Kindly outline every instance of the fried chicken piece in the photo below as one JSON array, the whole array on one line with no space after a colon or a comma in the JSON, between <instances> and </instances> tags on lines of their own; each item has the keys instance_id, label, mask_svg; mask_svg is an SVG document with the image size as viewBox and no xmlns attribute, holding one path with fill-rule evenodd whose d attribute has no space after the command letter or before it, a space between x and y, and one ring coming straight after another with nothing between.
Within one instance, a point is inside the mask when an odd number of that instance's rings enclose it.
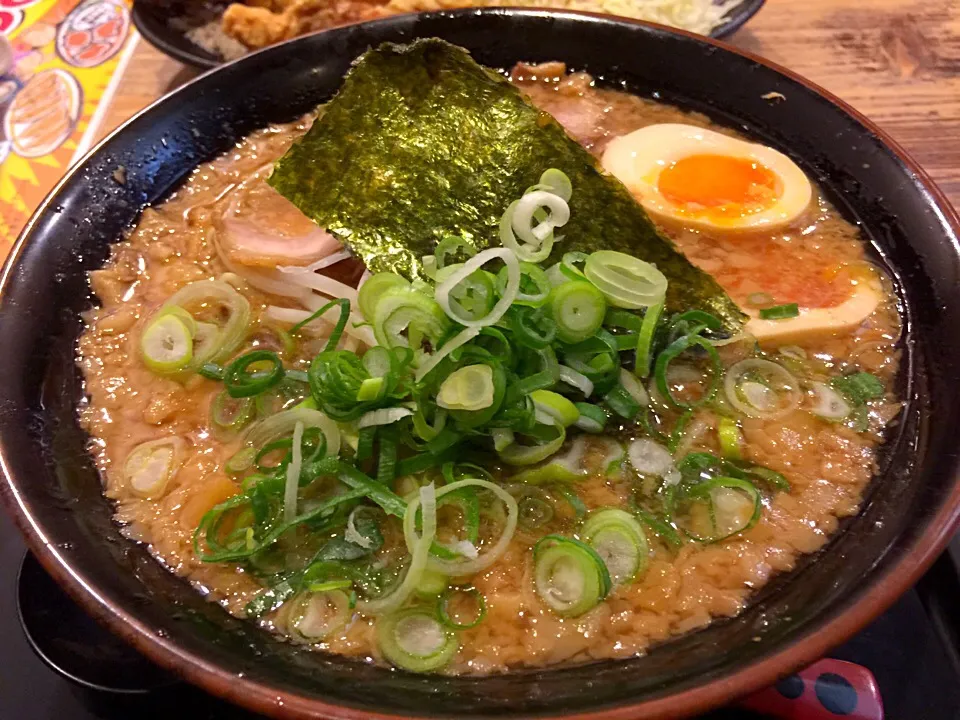
<instances>
[{"instance_id":1,"label":"fried chicken piece","mask_svg":"<svg viewBox=\"0 0 960 720\"><path fill-rule=\"evenodd\" d=\"M248 0L250 5L235 3L229 6L223 15L223 29L225 33L251 49L257 49L310 32L326 29L340 25L382 17L387 14L383 0L259 0Z\"/></svg>"},{"instance_id":2,"label":"fried chicken piece","mask_svg":"<svg viewBox=\"0 0 960 720\"><path fill-rule=\"evenodd\" d=\"M224 13L222 23L225 34L235 39L250 49L259 49L293 37L295 24L292 18L285 13L276 13L264 7L257 7L234 3L229 6Z\"/></svg>"}]
</instances>

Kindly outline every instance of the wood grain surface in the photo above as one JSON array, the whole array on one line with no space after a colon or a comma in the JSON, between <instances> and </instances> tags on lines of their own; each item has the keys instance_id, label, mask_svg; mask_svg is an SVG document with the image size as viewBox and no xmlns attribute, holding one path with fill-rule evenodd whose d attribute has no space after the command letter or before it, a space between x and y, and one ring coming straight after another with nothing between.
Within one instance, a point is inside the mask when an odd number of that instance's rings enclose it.
<instances>
[{"instance_id":1,"label":"wood grain surface","mask_svg":"<svg viewBox=\"0 0 960 720\"><path fill-rule=\"evenodd\" d=\"M960 207L960 0L769 0L759 14L728 40L735 46L754 52L789 68L828 89L871 118L903 145L939 184L955 207ZM103 135L160 96L195 76L197 72L160 53L142 39L103 121Z\"/></svg>"}]
</instances>

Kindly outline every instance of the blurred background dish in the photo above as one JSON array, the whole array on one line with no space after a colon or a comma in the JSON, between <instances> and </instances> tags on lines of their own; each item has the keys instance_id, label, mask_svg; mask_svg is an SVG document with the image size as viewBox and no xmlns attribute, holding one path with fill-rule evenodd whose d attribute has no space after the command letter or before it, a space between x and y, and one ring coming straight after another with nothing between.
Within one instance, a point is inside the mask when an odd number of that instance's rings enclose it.
<instances>
[{"instance_id":1,"label":"blurred background dish","mask_svg":"<svg viewBox=\"0 0 960 720\"><path fill-rule=\"evenodd\" d=\"M298 0L247 0L243 2L208 0L199 3L182 0L135 0L132 12L133 21L144 38L164 53L184 63L203 68L211 68L255 50L301 35L342 25L404 13L488 6L546 8L588 11L655 22L717 38L723 38L735 32L760 10L766 0Z\"/></svg>"}]
</instances>

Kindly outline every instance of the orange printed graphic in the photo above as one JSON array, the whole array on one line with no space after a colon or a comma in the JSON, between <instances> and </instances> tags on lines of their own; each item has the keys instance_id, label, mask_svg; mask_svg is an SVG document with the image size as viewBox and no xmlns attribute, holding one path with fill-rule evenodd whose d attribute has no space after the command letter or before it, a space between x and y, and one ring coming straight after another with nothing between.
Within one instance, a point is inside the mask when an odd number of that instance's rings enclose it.
<instances>
[{"instance_id":1,"label":"orange printed graphic","mask_svg":"<svg viewBox=\"0 0 960 720\"><path fill-rule=\"evenodd\" d=\"M101 102L119 78L116 73L124 52L132 43L128 0L0 0L0 33L6 35L13 49L14 67L0 78L0 221L0 258L6 254L30 215L82 151L88 149L93 129L91 123Z\"/></svg>"}]
</instances>

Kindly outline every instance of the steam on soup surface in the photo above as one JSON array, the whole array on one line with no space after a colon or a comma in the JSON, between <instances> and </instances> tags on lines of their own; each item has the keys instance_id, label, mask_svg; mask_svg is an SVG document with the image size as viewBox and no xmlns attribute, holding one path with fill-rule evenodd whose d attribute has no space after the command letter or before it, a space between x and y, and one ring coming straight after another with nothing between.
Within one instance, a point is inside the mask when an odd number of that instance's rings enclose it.
<instances>
[{"instance_id":1,"label":"steam on soup surface","mask_svg":"<svg viewBox=\"0 0 960 720\"><path fill-rule=\"evenodd\" d=\"M594 85L590 77L550 65L516 67L510 79L622 182L680 250L751 316L741 330L700 307L663 306L675 268L597 246L581 252L577 237L561 237L585 190L559 168L537 167L541 182L501 204L507 218L482 252L457 238L442 241L414 284L390 272L365 273L361 262L266 181L275 163L309 128L313 119L262 129L196 171L172 197L149 210L90 282L102 305L90 311L78 351L89 399L80 412L119 522L170 568L236 615L250 617L302 644L419 671L478 673L631 655L741 610L755 590L825 543L842 518L856 513L883 433L901 408L890 388L898 363L899 318L887 280L865 257L861 238L788 159L696 114Z\"/></svg>"}]
</instances>

